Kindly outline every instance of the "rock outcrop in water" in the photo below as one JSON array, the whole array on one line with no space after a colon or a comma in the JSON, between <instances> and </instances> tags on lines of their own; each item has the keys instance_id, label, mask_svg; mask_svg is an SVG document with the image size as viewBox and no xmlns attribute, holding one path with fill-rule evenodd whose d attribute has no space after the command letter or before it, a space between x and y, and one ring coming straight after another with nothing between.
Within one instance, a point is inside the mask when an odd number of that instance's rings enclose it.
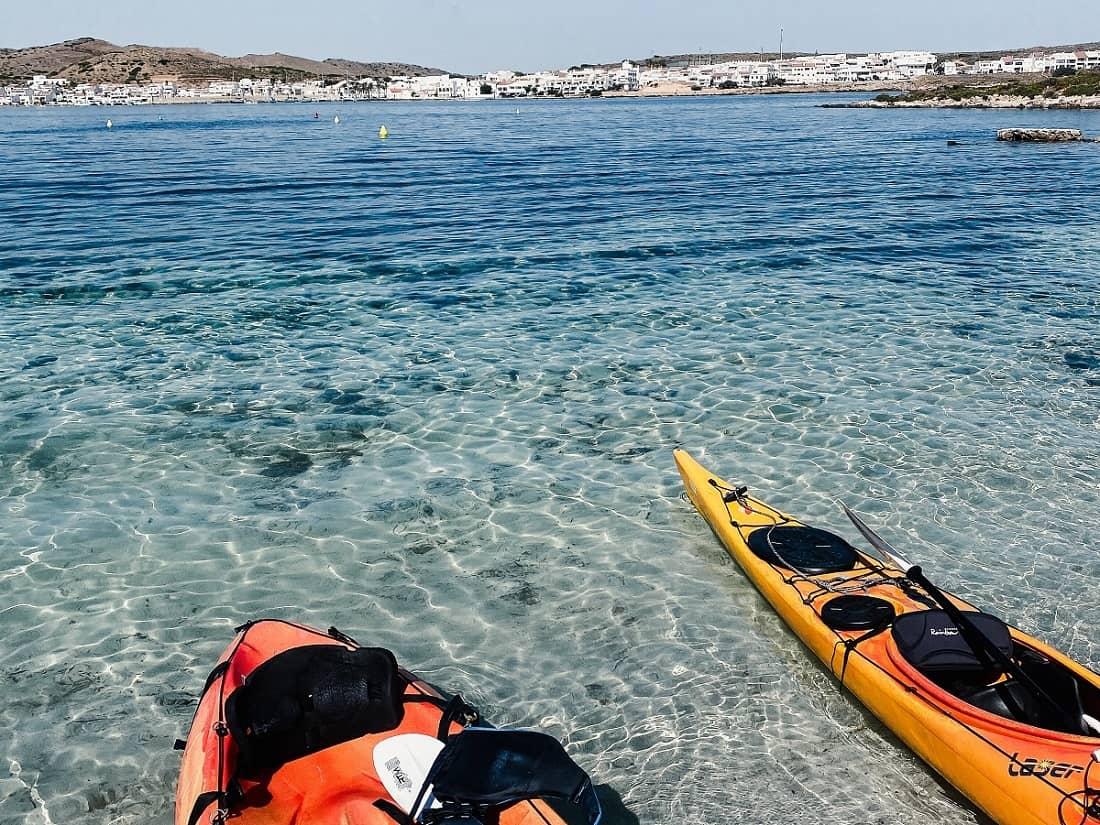
<instances>
[{"instance_id":1,"label":"rock outcrop in water","mask_svg":"<svg viewBox=\"0 0 1100 825\"><path fill-rule=\"evenodd\" d=\"M997 140L1002 141L1025 142L1069 142L1082 141L1084 136L1081 130L1065 128L1008 128L997 130Z\"/></svg>"}]
</instances>

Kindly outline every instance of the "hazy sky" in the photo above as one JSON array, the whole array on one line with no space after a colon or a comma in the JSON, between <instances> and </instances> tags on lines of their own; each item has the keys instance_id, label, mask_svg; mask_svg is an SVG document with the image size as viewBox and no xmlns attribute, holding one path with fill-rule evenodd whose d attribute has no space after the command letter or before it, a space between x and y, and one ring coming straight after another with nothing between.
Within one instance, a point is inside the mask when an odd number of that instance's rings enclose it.
<instances>
[{"instance_id":1,"label":"hazy sky","mask_svg":"<svg viewBox=\"0 0 1100 825\"><path fill-rule=\"evenodd\" d=\"M469 73L497 68L533 69L685 52L777 50L781 26L787 50L831 52L912 48L937 51L1015 47L1100 40L1100 0L911 0L905 3L888 0L767 0L761 3L744 0L479 0L324 0L320 2L273 0L41 0L9 2L0 16L0 48L50 43L81 36L95 36L120 44L197 46L226 55L279 51L313 58L342 57L366 60L399 60Z\"/></svg>"}]
</instances>

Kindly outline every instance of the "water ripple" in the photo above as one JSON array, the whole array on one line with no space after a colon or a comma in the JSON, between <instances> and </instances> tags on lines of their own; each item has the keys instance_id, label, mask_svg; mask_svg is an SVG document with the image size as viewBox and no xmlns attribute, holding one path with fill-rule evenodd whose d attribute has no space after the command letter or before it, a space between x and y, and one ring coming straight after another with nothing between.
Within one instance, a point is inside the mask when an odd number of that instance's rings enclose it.
<instances>
[{"instance_id":1,"label":"water ripple","mask_svg":"<svg viewBox=\"0 0 1100 825\"><path fill-rule=\"evenodd\" d=\"M321 113L295 106L138 108L116 111L108 133L101 111L0 111L0 217L0 513L0 674L9 776L0 778L0 822L169 823L178 758L168 746L187 727L197 688L237 622L263 614L339 626L482 705L497 721L548 728L643 822L789 821L792 811L826 809L835 823L976 821L976 815L814 666L680 498L669 449L683 443L785 507L840 530L834 499L842 496L955 589L1097 667L1100 480L1096 471L1100 413L1100 245L1096 146L1008 147L990 140L994 128L1034 121L1100 132L1100 115L1083 112L880 112L819 110L813 97L743 99L453 105L364 105Z\"/></svg>"}]
</instances>

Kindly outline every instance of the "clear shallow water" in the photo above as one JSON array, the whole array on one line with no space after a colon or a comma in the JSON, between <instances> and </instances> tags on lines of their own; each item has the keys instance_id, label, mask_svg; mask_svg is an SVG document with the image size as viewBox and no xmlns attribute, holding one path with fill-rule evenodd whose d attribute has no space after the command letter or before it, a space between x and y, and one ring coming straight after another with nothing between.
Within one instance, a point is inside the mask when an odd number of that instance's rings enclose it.
<instances>
[{"instance_id":1,"label":"clear shallow water","mask_svg":"<svg viewBox=\"0 0 1100 825\"><path fill-rule=\"evenodd\" d=\"M0 111L0 685L0 823L169 823L178 760L170 741L185 732L202 679L240 621L266 614L339 627L480 704L496 721L547 728L643 822L786 822L809 811L841 824L974 822L977 816L847 698L783 628L683 499L669 450L681 444L777 504L850 536L833 500L843 498L953 589L1100 667L1098 414L1100 410L1100 145L1007 147L991 140L996 127L1033 123L1100 131L1100 113L834 111L814 108L820 97L771 98L319 108L286 106Z\"/></svg>"}]
</instances>

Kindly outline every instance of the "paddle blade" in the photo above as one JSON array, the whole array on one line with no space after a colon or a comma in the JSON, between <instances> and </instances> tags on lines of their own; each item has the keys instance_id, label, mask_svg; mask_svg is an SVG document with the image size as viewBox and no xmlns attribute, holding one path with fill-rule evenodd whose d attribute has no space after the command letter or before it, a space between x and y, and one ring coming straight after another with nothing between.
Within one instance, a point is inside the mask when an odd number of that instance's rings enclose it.
<instances>
[{"instance_id":1,"label":"paddle blade","mask_svg":"<svg viewBox=\"0 0 1100 825\"><path fill-rule=\"evenodd\" d=\"M426 735L411 733L396 735L383 740L374 747L373 758L375 771L392 800L404 811L412 816L416 813L412 810L425 783L429 772L444 745L440 740ZM439 807L439 803L433 800L429 804L433 807ZM432 799L429 793L426 798Z\"/></svg>"},{"instance_id":2,"label":"paddle blade","mask_svg":"<svg viewBox=\"0 0 1100 825\"><path fill-rule=\"evenodd\" d=\"M902 572L910 570L913 566L907 561L888 543L863 522L861 518L841 502L841 506L849 519L868 542L882 557Z\"/></svg>"}]
</instances>

